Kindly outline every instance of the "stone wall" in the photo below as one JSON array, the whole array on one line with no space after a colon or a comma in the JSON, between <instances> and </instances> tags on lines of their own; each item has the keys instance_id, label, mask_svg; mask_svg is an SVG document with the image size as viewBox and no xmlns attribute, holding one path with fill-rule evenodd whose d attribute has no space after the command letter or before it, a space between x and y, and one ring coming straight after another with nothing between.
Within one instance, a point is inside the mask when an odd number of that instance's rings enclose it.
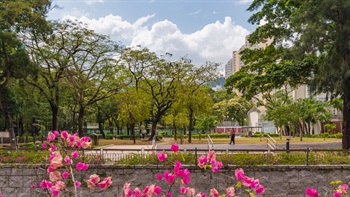
<instances>
[{"instance_id":1,"label":"stone wall","mask_svg":"<svg viewBox=\"0 0 350 197\"><path fill-rule=\"evenodd\" d=\"M346 183L350 180L350 166L261 166L257 167L243 167L247 176L258 178L266 189L262 197L303 197L307 187L311 187L316 188L322 194L319 196L324 196L327 192L331 192L326 196L331 196L332 187L329 183L333 180L341 180ZM90 190L84 185L78 189L79 196L84 197L114 197L123 193L122 188L125 182L130 182L132 188L138 187L143 189L144 185L149 185L153 183L159 185L163 188L169 188L166 184L157 180L155 176L158 173L164 174L165 169L171 171L172 167L160 166L122 166L101 165L97 166L90 166L89 170L85 172L78 172L76 175L77 180L83 182L92 174L96 173L103 177L108 176L112 176L112 186L103 192L98 187L94 190ZM39 182L47 176L45 170L39 165L16 165L10 166L4 165L0 167L0 193L5 197L47 197L47 194L42 193L42 189L33 189L29 186L35 182L38 188ZM218 173L214 173L209 170L202 170L196 167L190 166L183 166L191 171L191 181L188 186L196 188L197 192L201 191L208 194L211 188L217 188L221 195L224 193L226 188L235 184L233 177L236 166L227 166ZM172 190L175 194L173 196L178 196L178 186L174 186ZM69 195L59 195L64 197Z\"/></svg>"}]
</instances>

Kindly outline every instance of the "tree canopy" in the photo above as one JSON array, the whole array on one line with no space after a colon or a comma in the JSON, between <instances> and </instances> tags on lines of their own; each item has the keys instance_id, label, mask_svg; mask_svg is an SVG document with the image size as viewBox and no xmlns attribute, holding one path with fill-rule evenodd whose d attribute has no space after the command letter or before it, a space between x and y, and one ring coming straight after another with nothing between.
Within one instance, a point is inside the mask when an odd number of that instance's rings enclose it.
<instances>
[{"instance_id":1,"label":"tree canopy","mask_svg":"<svg viewBox=\"0 0 350 197\"><path fill-rule=\"evenodd\" d=\"M237 88L245 94L248 98L260 93L268 91L287 85L291 87L296 87L300 84L307 84L313 96L324 92L331 99L340 96L343 100L343 135L342 144L344 149L350 149L350 29L350 17L347 16L350 11L350 1L346 0L332 1L334 0L306 0L302 1L292 0L254 0L248 9L248 11L254 12L249 20L250 23L260 25L249 37L249 43L262 43L269 39L274 39L271 45L262 49L247 49L242 52L242 57L246 67L228 80L226 85Z\"/></svg>"}]
</instances>

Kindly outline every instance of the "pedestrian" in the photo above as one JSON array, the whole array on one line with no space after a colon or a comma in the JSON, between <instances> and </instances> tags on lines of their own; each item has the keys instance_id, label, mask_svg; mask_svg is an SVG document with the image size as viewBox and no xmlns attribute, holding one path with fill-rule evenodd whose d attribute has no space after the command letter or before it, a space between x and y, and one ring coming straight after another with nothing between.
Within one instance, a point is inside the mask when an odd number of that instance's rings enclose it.
<instances>
[{"instance_id":1,"label":"pedestrian","mask_svg":"<svg viewBox=\"0 0 350 197\"><path fill-rule=\"evenodd\" d=\"M231 133L230 143L229 144L233 143L234 145L235 143L235 130L236 129L232 128Z\"/></svg>"}]
</instances>

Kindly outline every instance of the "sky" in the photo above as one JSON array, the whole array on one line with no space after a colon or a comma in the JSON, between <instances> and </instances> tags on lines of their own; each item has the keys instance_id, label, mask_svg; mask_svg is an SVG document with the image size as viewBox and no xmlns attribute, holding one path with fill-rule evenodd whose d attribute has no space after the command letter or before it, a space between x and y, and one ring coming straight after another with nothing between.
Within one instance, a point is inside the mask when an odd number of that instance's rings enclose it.
<instances>
[{"instance_id":1,"label":"sky","mask_svg":"<svg viewBox=\"0 0 350 197\"><path fill-rule=\"evenodd\" d=\"M239 49L245 43L245 37L257 27L247 22L252 13L246 10L249 6L252 0L53 0L53 5L58 5L60 9L54 9L48 14L48 19L53 20L78 19L87 24L92 29L101 34L109 35L111 39L119 42L128 47L133 47L138 46L145 47L160 55L167 53L173 54L173 59L176 60L185 57L192 60L192 63L197 66L202 66L206 61L221 63L221 70L232 56L232 52Z\"/></svg>"}]
</instances>

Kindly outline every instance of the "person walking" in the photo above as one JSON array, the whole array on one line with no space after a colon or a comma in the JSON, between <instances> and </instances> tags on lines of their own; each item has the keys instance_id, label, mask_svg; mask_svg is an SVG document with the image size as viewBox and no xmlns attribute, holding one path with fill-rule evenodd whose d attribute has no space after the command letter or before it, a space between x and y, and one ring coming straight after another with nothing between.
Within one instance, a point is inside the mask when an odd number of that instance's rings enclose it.
<instances>
[{"instance_id":1,"label":"person walking","mask_svg":"<svg viewBox=\"0 0 350 197\"><path fill-rule=\"evenodd\" d=\"M235 143L235 130L236 129L232 128L231 133L230 143L229 144L233 143L234 145Z\"/></svg>"}]
</instances>

